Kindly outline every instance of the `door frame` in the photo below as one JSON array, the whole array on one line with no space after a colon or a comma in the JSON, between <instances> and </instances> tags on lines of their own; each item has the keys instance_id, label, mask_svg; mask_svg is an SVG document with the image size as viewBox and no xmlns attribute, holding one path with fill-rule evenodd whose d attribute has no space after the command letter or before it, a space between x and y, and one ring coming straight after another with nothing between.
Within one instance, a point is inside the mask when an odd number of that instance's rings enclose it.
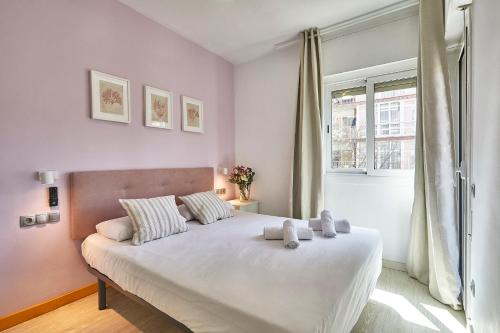
<instances>
[{"instance_id":1,"label":"door frame","mask_svg":"<svg viewBox=\"0 0 500 333\"><path fill-rule=\"evenodd\" d=\"M457 62L458 62L458 88L459 108L458 113L459 121L457 125L457 142L462 148L457 152L456 171L456 180L457 222L459 223L461 250L460 256L461 260L461 274L463 285L463 293L462 298L464 311L466 316L468 326L471 325L470 311L471 299L474 295L475 289L474 282L471 275L471 262L472 222L472 200L475 194L474 187L472 180L472 156L473 152L472 135L473 122L472 113L472 75L471 32L471 19L470 6L462 6L464 20L462 40L461 40Z\"/></svg>"}]
</instances>

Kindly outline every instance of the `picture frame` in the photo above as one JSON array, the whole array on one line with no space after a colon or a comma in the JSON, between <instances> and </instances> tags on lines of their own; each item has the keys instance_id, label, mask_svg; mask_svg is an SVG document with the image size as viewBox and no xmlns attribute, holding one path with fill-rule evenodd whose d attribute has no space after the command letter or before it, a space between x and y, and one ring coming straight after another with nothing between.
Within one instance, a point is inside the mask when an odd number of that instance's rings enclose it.
<instances>
[{"instance_id":1,"label":"picture frame","mask_svg":"<svg viewBox=\"0 0 500 333\"><path fill-rule=\"evenodd\" d=\"M200 133L204 133L204 123L203 106L203 102L194 98L186 96L182 96L182 129L183 131Z\"/></svg>"},{"instance_id":2,"label":"picture frame","mask_svg":"<svg viewBox=\"0 0 500 333\"><path fill-rule=\"evenodd\" d=\"M148 86L144 86L145 110L145 126L164 129L173 129L173 96L172 92Z\"/></svg>"},{"instance_id":3,"label":"picture frame","mask_svg":"<svg viewBox=\"0 0 500 333\"><path fill-rule=\"evenodd\" d=\"M102 120L125 123L131 123L130 108L130 80L122 78L109 74L91 70L91 118L94 119Z\"/></svg>"}]
</instances>

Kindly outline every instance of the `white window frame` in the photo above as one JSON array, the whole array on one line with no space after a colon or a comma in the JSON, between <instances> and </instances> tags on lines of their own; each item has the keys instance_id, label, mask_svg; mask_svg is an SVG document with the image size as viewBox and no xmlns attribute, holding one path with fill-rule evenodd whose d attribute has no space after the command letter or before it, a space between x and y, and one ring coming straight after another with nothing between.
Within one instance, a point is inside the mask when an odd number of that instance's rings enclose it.
<instances>
[{"instance_id":1,"label":"white window frame","mask_svg":"<svg viewBox=\"0 0 500 333\"><path fill-rule=\"evenodd\" d=\"M324 115L325 155L326 173L343 174L356 174L372 176L390 176L409 177L413 175L414 170L376 169L374 164L375 154L375 119L374 87L375 83L413 77L416 77L417 60L415 58L396 62L338 74L330 75L324 77ZM333 91L357 87L366 85L366 135L367 139L366 146L367 150L366 154L366 169L353 168L335 169L331 168L332 152L332 116L331 112L332 106L332 100L331 96Z\"/></svg>"}]
</instances>

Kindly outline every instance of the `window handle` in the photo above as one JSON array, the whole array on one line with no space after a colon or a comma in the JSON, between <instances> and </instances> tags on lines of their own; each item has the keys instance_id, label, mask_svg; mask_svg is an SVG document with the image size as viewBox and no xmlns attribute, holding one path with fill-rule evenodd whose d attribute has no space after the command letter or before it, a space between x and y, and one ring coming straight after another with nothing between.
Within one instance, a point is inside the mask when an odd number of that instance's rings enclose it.
<instances>
[{"instance_id":1,"label":"window handle","mask_svg":"<svg viewBox=\"0 0 500 333\"><path fill-rule=\"evenodd\" d=\"M459 177L462 180L466 180L466 173L465 166L462 160L460 163L459 169L458 167L455 171L455 172Z\"/></svg>"}]
</instances>

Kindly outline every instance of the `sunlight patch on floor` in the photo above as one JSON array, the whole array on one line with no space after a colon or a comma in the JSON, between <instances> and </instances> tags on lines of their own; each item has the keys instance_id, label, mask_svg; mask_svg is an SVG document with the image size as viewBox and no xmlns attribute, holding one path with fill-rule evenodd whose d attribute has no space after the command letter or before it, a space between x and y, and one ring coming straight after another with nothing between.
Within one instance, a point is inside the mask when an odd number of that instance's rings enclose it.
<instances>
[{"instance_id":1,"label":"sunlight patch on floor","mask_svg":"<svg viewBox=\"0 0 500 333\"><path fill-rule=\"evenodd\" d=\"M466 327L465 327L450 313L444 309L440 308L434 306L421 303L422 306L428 311L445 326L452 332L457 333L467 333Z\"/></svg>"},{"instance_id":2,"label":"sunlight patch on floor","mask_svg":"<svg viewBox=\"0 0 500 333\"><path fill-rule=\"evenodd\" d=\"M428 319L413 305L404 297L400 295L379 289L375 289L370 298L371 300L387 305L393 309L405 320L421 326L423 326L436 331L441 331Z\"/></svg>"}]
</instances>

